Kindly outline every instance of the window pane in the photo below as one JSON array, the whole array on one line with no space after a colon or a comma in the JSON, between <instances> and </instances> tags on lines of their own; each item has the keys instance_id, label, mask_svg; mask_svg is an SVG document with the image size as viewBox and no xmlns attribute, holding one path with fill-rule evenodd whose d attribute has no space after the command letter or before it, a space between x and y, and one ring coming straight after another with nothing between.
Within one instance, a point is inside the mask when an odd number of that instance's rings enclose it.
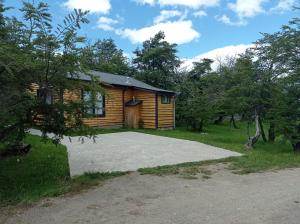
<instances>
[{"instance_id":1,"label":"window pane","mask_svg":"<svg viewBox=\"0 0 300 224\"><path fill-rule=\"evenodd\" d=\"M85 113L91 115L93 114L93 110L94 109L85 107L84 112Z\"/></svg>"},{"instance_id":2,"label":"window pane","mask_svg":"<svg viewBox=\"0 0 300 224\"><path fill-rule=\"evenodd\" d=\"M91 91L83 91L83 98L84 102L89 102L91 99Z\"/></svg>"},{"instance_id":3,"label":"window pane","mask_svg":"<svg viewBox=\"0 0 300 224\"><path fill-rule=\"evenodd\" d=\"M170 104L171 102L171 98L170 97L166 95L162 95L161 100L162 98L162 103L165 104Z\"/></svg>"},{"instance_id":4,"label":"window pane","mask_svg":"<svg viewBox=\"0 0 300 224\"><path fill-rule=\"evenodd\" d=\"M95 115L103 115L104 113L104 102L103 100L104 98L101 93L97 93L96 97L95 110Z\"/></svg>"},{"instance_id":5,"label":"window pane","mask_svg":"<svg viewBox=\"0 0 300 224\"><path fill-rule=\"evenodd\" d=\"M91 104L91 100L92 94L91 96L91 91L83 91L83 100L87 105L84 106L84 113L91 115L93 114L93 108L89 105Z\"/></svg>"},{"instance_id":6,"label":"window pane","mask_svg":"<svg viewBox=\"0 0 300 224\"><path fill-rule=\"evenodd\" d=\"M37 92L37 98L46 104L50 105L51 103L52 105L52 94L51 92L46 90L45 88L40 88L42 89L38 89Z\"/></svg>"},{"instance_id":7,"label":"window pane","mask_svg":"<svg viewBox=\"0 0 300 224\"><path fill-rule=\"evenodd\" d=\"M103 115L103 111L104 112L102 108L95 108L95 115Z\"/></svg>"},{"instance_id":8,"label":"window pane","mask_svg":"<svg viewBox=\"0 0 300 224\"><path fill-rule=\"evenodd\" d=\"M47 91L46 96L45 103L49 105L52 104L52 94L48 92Z\"/></svg>"},{"instance_id":9,"label":"window pane","mask_svg":"<svg viewBox=\"0 0 300 224\"><path fill-rule=\"evenodd\" d=\"M102 94L100 93L96 93L95 100L94 102L92 99L92 92L90 91L83 91L83 100L87 105L86 104L84 108L84 112L85 114L94 115L104 115L104 98Z\"/></svg>"}]
</instances>

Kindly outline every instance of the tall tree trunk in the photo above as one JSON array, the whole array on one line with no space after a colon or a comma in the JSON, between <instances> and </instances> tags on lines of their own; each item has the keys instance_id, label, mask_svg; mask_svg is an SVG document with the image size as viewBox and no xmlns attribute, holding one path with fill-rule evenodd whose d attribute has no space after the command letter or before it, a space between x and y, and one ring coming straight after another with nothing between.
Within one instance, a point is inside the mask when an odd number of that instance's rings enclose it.
<instances>
[{"instance_id":1,"label":"tall tree trunk","mask_svg":"<svg viewBox=\"0 0 300 224\"><path fill-rule=\"evenodd\" d=\"M267 140L263 126L263 124L261 119L259 116L259 124L261 132L261 135L264 142L267 142Z\"/></svg>"},{"instance_id":2,"label":"tall tree trunk","mask_svg":"<svg viewBox=\"0 0 300 224\"><path fill-rule=\"evenodd\" d=\"M230 123L230 127L233 126L236 130L238 128L235 121L234 115L231 115Z\"/></svg>"},{"instance_id":3,"label":"tall tree trunk","mask_svg":"<svg viewBox=\"0 0 300 224\"><path fill-rule=\"evenodd\" d=\"M268 132L268 141L270 142L274 142L276 137L275 134L275 123L272 121L271 120Z\"/></svg>"},{"instance_id":4,"label":"tall tree trunk","mask_svg":"<svg viewBox=\"0 0 300 224\"><path fill-rule=\"evenodd\" d=\"M248 138L248 140L245 145L247 149L252 149L259 139L260 135L261 135L261 131L259 123L259 119L260 119L258 114L256 110L255 111L255 120L256 132L254 136Z\"/></svg>"}]
</instances>

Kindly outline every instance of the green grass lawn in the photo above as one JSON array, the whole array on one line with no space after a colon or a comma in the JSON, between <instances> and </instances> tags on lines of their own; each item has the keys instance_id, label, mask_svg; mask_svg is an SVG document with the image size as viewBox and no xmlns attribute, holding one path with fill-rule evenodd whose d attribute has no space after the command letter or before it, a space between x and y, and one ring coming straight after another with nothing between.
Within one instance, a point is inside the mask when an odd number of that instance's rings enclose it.
<instances>
[{"instance_id":1,"label":"green grass lawn","mask_svg":"<svg viewBox=\"0 0 300 224\"><path fill-rule=\"evenodd\" d=\"M300 167L300 155L294 153L290 143L285 141L281 138L278 138L275 143L266 143L261 140L256 144L254 149L250 150L246 150L244 146L247 139L247 127L245 123L238 123L239 129L230 128L228 124L218 125L211 125L202 133L188 131L184 128L179 128L175 130L166 130L162 131L156 130L140 130L140 132L156 135L196 141L223 148L239 152L244 154L244 156L235 158L230 158L225 160L221 160L222 162L226 161L231 162L231 168L236 170L239 173L249 173L275 169L295 167ZM159 167L155 169L164 170L163 172L168 173L171 169L173 173L181 167L193 166L203 164L202 162L196 163L180 164L174 167L174 166ZM158 170L141 169L142 173L154 173ZM254 132L254 126L249 128Z\"/></svg>"},{"instance_id":2,"label":"green grass lawn","mask_svg":"<svg viewBox=\"0 0 300 224\"><path fill-rule=\"evenodd\" d=\"M13 156L8 158L0 159L0 207L21 202L31 202L43 197L60 195L69 192L79 191L83 188L98 184L100 181L125 174L120 172L110 173L103 173L87 174L71 179L69 175L69 168L66 148L61 145L57 146L51 143L42 143L40 137L36 136L28 135L25 142L32 144L32 148L28 155L24 156Z\"/></svg>"}]
</instances>

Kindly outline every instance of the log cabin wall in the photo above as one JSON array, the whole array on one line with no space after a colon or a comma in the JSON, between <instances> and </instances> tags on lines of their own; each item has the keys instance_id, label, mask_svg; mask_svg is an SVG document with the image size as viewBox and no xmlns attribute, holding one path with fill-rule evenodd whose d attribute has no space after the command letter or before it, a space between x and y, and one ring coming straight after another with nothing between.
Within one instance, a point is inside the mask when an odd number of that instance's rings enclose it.
<instances>
[{"instance_id":1,"label":"log cabin wall","mask_svg":"<svg viewBox=\"0 0 300 224\"><path fill-rule=\"evenodd\" d=\"M125 109L125 103L132 99L133 90L129 89L130 88L125 88L124 91L124 104L123 102L124 106L123 112L124 114L123 123L124 125L122 126L127 127L127 121L126 121L128 117L128 110Z\"/></svg>"},{"instance_id":2,"label":"log cabin wall","mask_svg":"<svg viewBox=\"0 0 300 224\"><path fill-rule=\"evenodd\" d=\"M126 115L125 113L124 106L125 103L134 97L138 99L143 101L140 107L140 118L143 123L144 128L174 128L174 107L175 97L171 98L171 104L161 104L161 95L157 94L157 112L156 109L156 93L145 90L134 90L130 88L114 86L102 86L105 91L105 116L99 117L83 118L83 122L88 125L92 127L123 127ZM65 102L71 101L81 100L81 91L71 91L65 90L63 97ZM33 84L32 89L33 94L36 94L39 85ZM157 117L157 123L156 120L156 115Z\"/></svg>"},{"instance_id":3,"label":"log cabin wall","mask_svg":"<svg viewBox=\"0 0 300 224\"><path fill-rule=\"evenodd\" d=\"M131 100L133 96L133 92L135 92L131 89L127 88L124 90L124 101L125 103L130 100Z\"/></svg>"},{"instance_id":4,"label":"log cabin wall","mask_svg":"<svg viewBox=\"0 0 300 224\"><path fill-rule=\"evenodd\" d=\"M143 90L135 90L132 92L132 96L136 97L135 98L143 101L140 108L140 119L142 120L143 124L143 128L156 128L155 121L156 116L155 113L155 94L156 93Z\"/></svg>"},{"instance_id":5,"label":"log cabin wall","mask_svg":"<svg viewBox=\"0 0 300 224\"><path fill-rule=\"evenodd\" d=\"M161 95L158 95L158 126L157 128L167 129L174 128L174 110L175 96L171 97L171 101L170 104L163 104L161 99Z\"/></svg>"},{"instance_id":6,"label":"log cabin wall","mask_svg":"<svg viewBox=\"0 0 300 224\"><path fill-rule=\"evenodd\" d=\"M105 116L101 117L83 118L83 122L88 125L92 127L123 127L123 89L118 87L111 87L103 86L103 87L105 91Z\"/></svg>"}]
</instances>

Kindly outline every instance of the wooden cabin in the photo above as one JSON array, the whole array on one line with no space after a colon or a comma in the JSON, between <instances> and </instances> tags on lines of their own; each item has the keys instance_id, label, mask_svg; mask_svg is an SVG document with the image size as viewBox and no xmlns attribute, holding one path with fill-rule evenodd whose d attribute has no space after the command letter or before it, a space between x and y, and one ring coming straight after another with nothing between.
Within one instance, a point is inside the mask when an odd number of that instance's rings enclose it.
<instances>
[{"instance_id":1,"label":"wooden cabin","mask_svg":"<svg viewBox=\"0 0 300 224\"><path fill-rule=\"evenodd\" d=\"M175 128L175 92L154 87L130 77L100 72L91 71L91 75L98 78L104 90L104 94L98 94L96 98L96 107L88 109L84 112L89 114L88 118L83 118L84 123L92 127L98 127L102 128L111 127L122 127L135 128L170 129ZM64 91L64 100L75 100L84 99L88 100L92 93L85 91ZM91 76L81 73L80 72L79 77L80 80L89 81L91 80Z\"/></svg>"}]
</instances>

